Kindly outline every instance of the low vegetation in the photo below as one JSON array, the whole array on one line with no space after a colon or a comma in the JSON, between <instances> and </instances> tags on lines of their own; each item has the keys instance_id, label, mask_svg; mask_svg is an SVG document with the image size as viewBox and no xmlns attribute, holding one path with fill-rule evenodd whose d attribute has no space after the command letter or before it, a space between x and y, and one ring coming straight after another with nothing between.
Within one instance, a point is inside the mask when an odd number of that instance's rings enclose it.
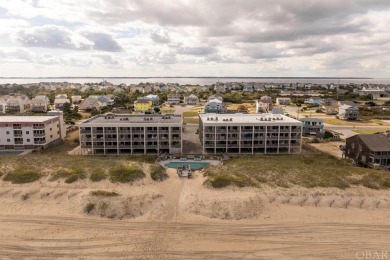
<instances>
[{"instance_id":1,"label":"low vegetation","mask_svg":"<svg viewBox=\"0 0 390 260\"><path fill-rule=\"evenodd\" d=\"M108 176L103 170L99 169L91 173L91 174L89 178L92 182L97 182L107 179Z\"/></svg>"},{"instance_id":2,"label":"low vegetation","mask_svg":"<svg viewBox=\"0 0 390 260\"><path fill-rule=\"evenodd\" d=\"M38 173L36 170L20 168L19 169L15 169L14 171L8 173L4 176L3 181L8 181L14 184L21 184L34 182L38 180L42 177L42 174Z\"/></svg>"},{"instance_id":3,"label":"low vegetation","mask_svg":"<svg viewBox=\"0 0 390 260\"><path fill-rule=\"evenodd\" d=\"M193 117L198 116L198 111L197 111L189 110L191 111L187 111L183 112L183 117Z\"/></svg>"},{"instance_id":4,"label":"low vegetation","mask_svg":"<svg viewBox=\"0 0 390 260\"><path fill-rule=\"evenodd\" d=\"M98 191L92 191L90 194L93 196L110 197L115 197L120 196L120 194L115 192L111 192L100 190L96 190Z\"/></svg>"},{"instance_id":5,"label":"low vegetation","mask_svg":"<svg viewBox=\"0 0 390 260\"><path fill-rule=\"evenodd\" d=\"M183 123L188 124L199 124L199 118L184 118L183 121Z\"/></svg>"},{"instance_id":6,"label":"low vegetation","mask_svg":"<svg viewBox=\"0 0 390 260\"><path fill-rule=\"evenodd\" d=\"M109 172L110 177L110 181L114 183L120 182L121 183L127 183L136 181L141 179L145 177L145 176L144 172L140 169L134 166L120 166L112 168L111 168Z\"/></svg>"},{"instance_id":7,"label":"low vegetation","mask_svg":"<svg viewBox=\"0 0 390 260\"><path fill-rule=\"evenodd\" d=\"M50 181L55 181L61 179L65 179L64 182L69 184L77 181L80 179L85 179L86 177L83 169L77 168L79 169L62 169L53 174L49 180Z\"/></svg>"},{"instance_id":8,"label":"low vegetation","mask_svg":"<svg viewBox=\"0 0 390 260\"><path fill-rule=\"evenodd\" d=\"M165 168L159 164L153 164L151 165L150 166L150 172L151 178L155 181L163 181L168 178L168 174L166 172Z\"/></svg>"},{"instance_id":9,"label":"low vegetation","mask_svg":"<svg viewBox=\"0 0 390 260\"><path fill-rule=\"evenodd\" d=\"M89 213L91 212L95 209L96 205L93 203L89 203L84 207L84 211L85 213Z\"/></svg>"},{"instance_id":10,"label":"low vegetation","mask_svg":"<svg viewBox=\"0 0 390 260\"><path fill-rule=\"evenodd\" d=\"M334 187L342 189L350 187L354 185L361 185L369 188L380 189L386 189L390 187L390 175L388 172L353 166L347 159L338 159L308 146L304 146L304 150L302 154L298 155L276 155L268 156L264 155L236 157L225 162L223 166L210 166L205 169L205 176L207 176L206 185L216 188L222 188L227 186L248 187L257 187L263 185L282 187L286 188L296 186L301 186L309 188L314 187Z\"/></svg>"}]
</instances>

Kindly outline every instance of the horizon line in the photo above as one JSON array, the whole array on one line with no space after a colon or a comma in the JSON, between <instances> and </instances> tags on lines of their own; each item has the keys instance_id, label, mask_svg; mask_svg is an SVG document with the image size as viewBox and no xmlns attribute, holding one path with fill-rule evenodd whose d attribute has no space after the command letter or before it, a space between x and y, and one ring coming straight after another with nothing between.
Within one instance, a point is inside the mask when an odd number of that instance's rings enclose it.
<instances>
[{"instance_id":1,"label":"horizon line","mask_svg":"<svg viewBox=\"0 0 390 260\"><path fill-rule=\"evenodd\" d=\"M101 76L57 76L43 77L45 76L37 77L20 77L0 77L0 79L59 79L70 78L74 79L89 78L99 78L103 79L108 78L106 79L112 78L110 79L121 78L137 79L158 78L214 78L219 79L217 78L246 79L380 79L382 78L362 77L298 77L275 77L277 76L270 77L242 76L220 76L222 77L214 76L141 76L137 77L133 76L129 77L130 76L105 76L107 77Z\"/></svg>"}]
</instances>

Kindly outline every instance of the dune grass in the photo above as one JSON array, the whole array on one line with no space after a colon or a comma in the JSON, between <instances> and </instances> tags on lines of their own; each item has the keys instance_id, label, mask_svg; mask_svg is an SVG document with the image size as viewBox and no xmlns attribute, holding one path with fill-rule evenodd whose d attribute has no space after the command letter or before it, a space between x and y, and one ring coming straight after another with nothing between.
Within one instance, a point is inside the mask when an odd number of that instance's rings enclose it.
<instances>
[{"instance_id":1,"label":"dune grass","mask_svg":"<svg viewBox=\"0 0 390 260\"><path fill-rule=\"evenodd\" d=\"M120 194L116 192L111 192L100 190L95 190L97 191L92 191L89 193L93 196L108 197L115 197L120 196Z\"/></svg>"},{"instance_id":2,"label":"dune grass","mask_svg":"<svg viewBox=\"0 0 390 260\"><path fill-rule=\"evenodd\" d=\"M104 180L108 178L108 176L105 172L104 170L100 169L93 171L90 175L89 179L93 182L98 182Z\"/></svg>"},{"instance_id":3,"label":"dune grass","mask_svg":"<svg viewBox=\"0 0 390 260\"><path fill-rule=\"evenodd\" d=\"M134 166L116 166L118 167L111 168L109 172L111 182L115 183L119 182L120 183L130 183L141 179L145 177L146 176L144 172L140 169Z\"/></svg>"},{"instance_id":4,"label":"dune grass","mask_svg":"<svg viewBox=\"0 0 390 260\"><path fill-rule=\"evenodd\" d=\"M42 177L42 174L33 169L18 168L8 173L3 177L3 181L8 181L14 184L21 184L34 182L38 180Z\"/></svg>"},{"instance_id":5,"label":"dune grass","mask_svg":"<svg viewBox=\"0 0 390 260\"><path fill-rule=\"evenodd\" d=\"M64 182L69 184L77 181L86 178L85 171L85 170L81 168L78 168L74 169L61 169L51 175L51 179L50 177L49 181L55 181L61 179L65 179Z\"/></svg>"},{"instance_id":6,"label":"dune grass","mask_svg":"<svg viewBox=\"0 0 390 260\"><path fill-rule=\"evenodd\" d=\"M262 155L235 157L225 162L223 166L210 166L206 168L204 173L207 178L205 184L215 188L222 188L227 186L248 187L258 187L262 185L268 185L272 187L286 187L301 186L309 188L316 187L334 187L344 189L356 185L361 185L369 188L380 189L386 189L390 187L390 174L387 172L353 166L347 159L339 159L319 151L308 146L304 146L304 150L302 154L298 155Z\"/></svg>"},{"instance_id":7,"label":"dune grass","mask_svg":"<svg viewBox=\"0 0 390 260\"><path fill-rule=\"evenodd\" d=\"M163 181L169 177L167 173L166 172L165 168L159 164L153 164L151 165L150 166L150 172L151 178L155 181Z\"/></svg>"}]
</instances>

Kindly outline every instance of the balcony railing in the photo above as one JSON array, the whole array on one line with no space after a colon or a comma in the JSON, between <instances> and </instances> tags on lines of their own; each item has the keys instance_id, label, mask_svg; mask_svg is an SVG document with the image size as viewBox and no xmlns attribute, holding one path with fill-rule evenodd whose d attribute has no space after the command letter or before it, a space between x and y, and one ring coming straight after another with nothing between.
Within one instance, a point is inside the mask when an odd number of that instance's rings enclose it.
<instances>
[{"instance_id":1,"label":"balcony railing","mask_svg":"<svg viewBox=\"0 0 390 260\"><path fill-rule=\"evenodd\" d=\"M44 126L33 126L33 129L43 129L46 127Z\"/></svg>"}]
</instances>

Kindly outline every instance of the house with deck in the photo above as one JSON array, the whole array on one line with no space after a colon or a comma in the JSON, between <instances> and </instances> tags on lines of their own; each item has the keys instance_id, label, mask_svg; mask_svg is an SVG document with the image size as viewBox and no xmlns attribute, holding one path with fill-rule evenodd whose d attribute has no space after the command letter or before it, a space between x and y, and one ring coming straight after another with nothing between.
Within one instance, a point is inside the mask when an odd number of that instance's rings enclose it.
<instances>
[{"instance_id":1,"label":"house with deck","mask_svg":"<svg viewBox=\"0 0 390 260\"><path fill-rule=\"evenodd\" d=\"M381 168L390 169L390 135L388 134L378 133L380 134L361 134L350 137L346 139L345 152L345 157L352 159L357 165L373 168Z\"/></svg>"}]
</instances>

